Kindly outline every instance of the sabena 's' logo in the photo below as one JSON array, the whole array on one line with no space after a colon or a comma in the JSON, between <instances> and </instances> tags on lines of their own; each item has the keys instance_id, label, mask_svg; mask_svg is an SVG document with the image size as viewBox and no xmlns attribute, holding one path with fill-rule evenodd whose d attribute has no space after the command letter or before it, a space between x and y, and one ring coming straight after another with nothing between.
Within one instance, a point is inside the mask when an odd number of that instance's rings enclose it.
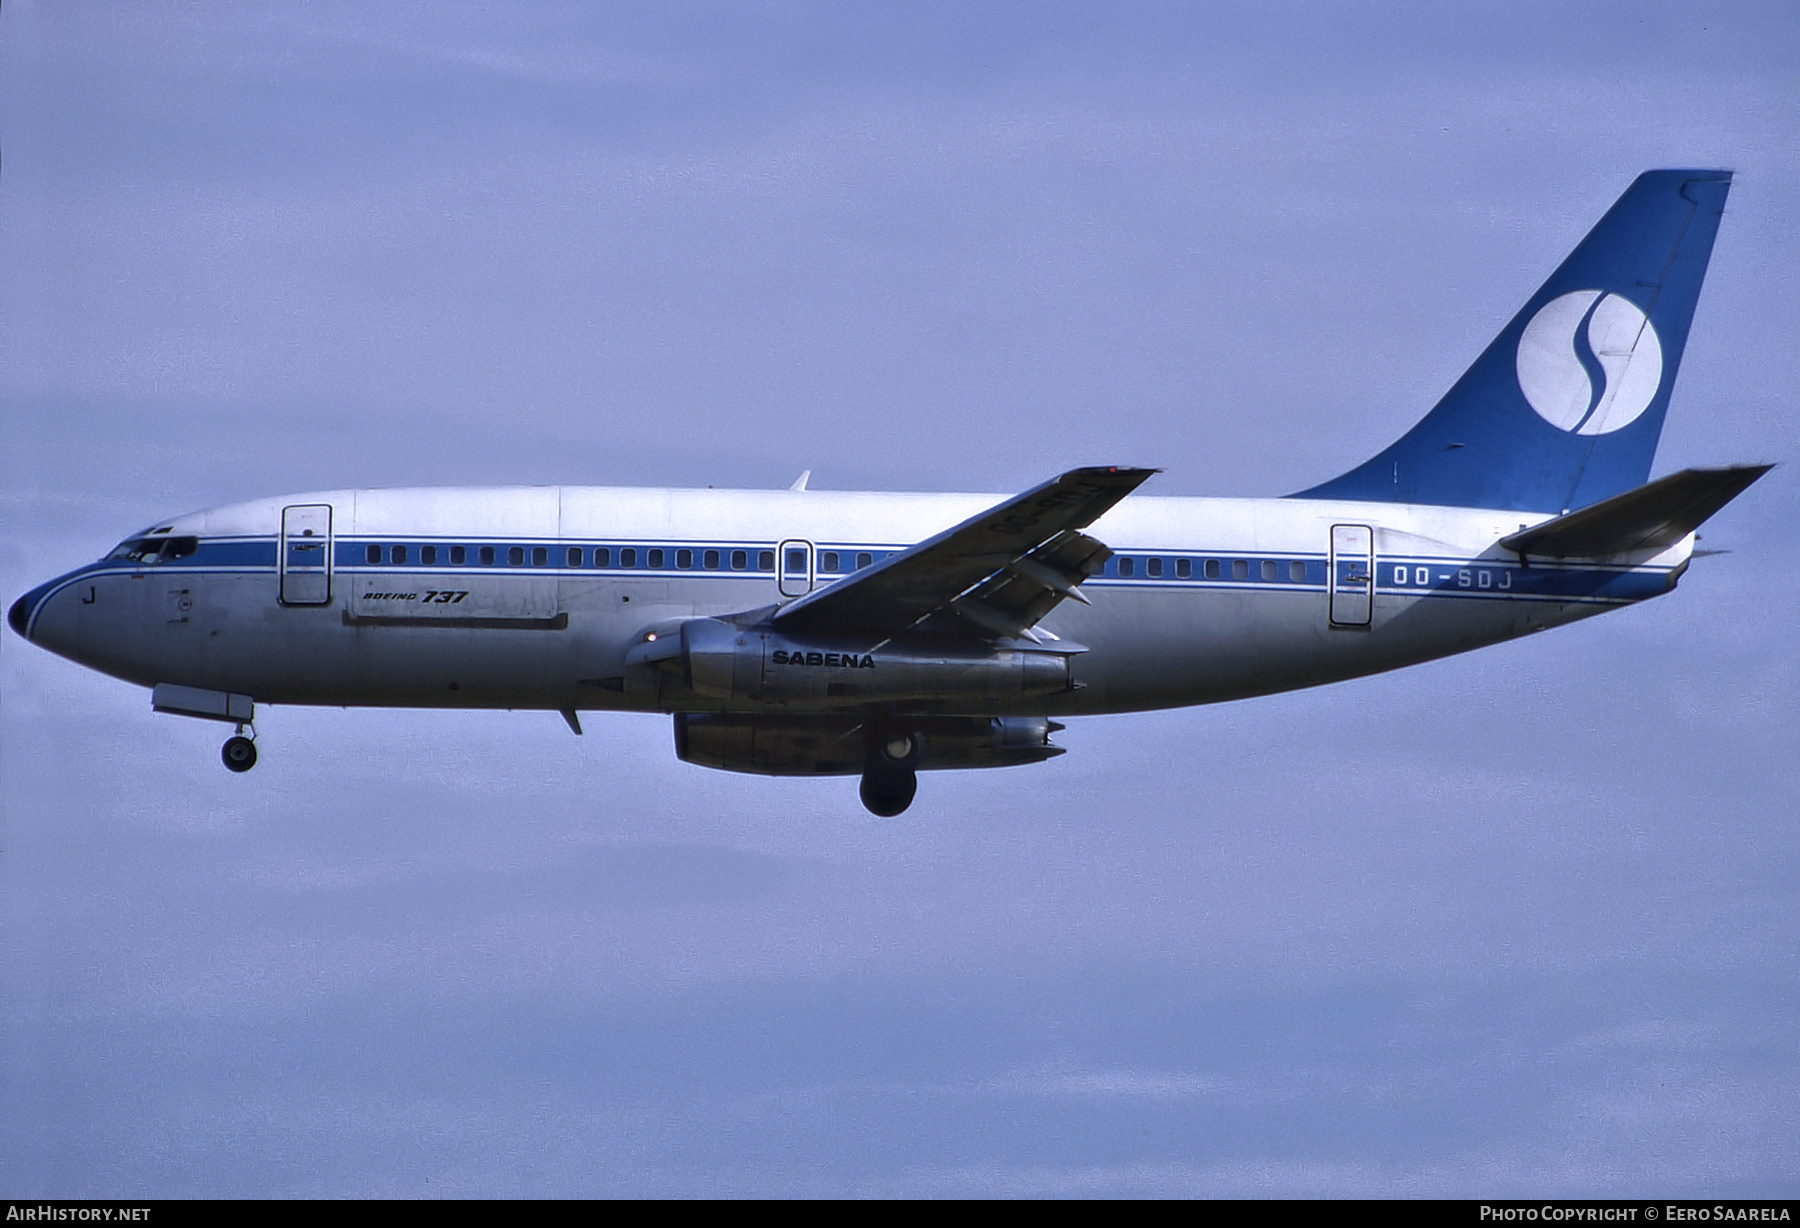
<instances>
[{"instance_id":1,"label":"sabena 's' logo","mask_svg":"<svg viewBox=\"0 0 1800 1228\"><path fill-rule=\"evenodd\" d=\"M1523 329L1515 364L1521 390L1535 411L1557 428L1585 435L1599 435L1622 429L1642 414L1654 398L1661 383L1663 360L1659 336L1641 309L1621 295L1591 289L1567 293L1546 303Z\"/></svg>"}]
</instances>

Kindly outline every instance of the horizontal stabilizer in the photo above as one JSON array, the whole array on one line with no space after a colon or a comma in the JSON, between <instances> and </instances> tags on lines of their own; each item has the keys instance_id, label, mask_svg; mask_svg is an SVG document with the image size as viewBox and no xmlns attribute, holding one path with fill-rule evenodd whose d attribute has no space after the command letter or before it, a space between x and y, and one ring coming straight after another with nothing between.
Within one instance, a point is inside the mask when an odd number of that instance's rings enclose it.
<instances>
[{"instance_id":1,"label":"horizontal stabilizer","mask_svg":"<svg viewBox=\"0 0 1800 1228\"><path fill-rule=\"evenodd\" d=\"M1522 555L1556 558L1598 558L1675 545L1772 468L1770 464L1682 471L1504 538L1499 545Z\"/></svg>"}]
</instances>

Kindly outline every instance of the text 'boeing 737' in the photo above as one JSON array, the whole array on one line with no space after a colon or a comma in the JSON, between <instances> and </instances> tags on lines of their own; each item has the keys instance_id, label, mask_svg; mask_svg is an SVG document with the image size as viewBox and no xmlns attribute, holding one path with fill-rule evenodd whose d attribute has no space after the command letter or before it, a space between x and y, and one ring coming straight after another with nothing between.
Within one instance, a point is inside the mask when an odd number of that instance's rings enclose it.
<instances>
[{"instance_id":1,"label":"text 'boeing 737'","mask_svg":"<svg viewBox=\"0 0 1800 1228\"><path fill-rule=\"evenodd\" d=\"M1233 700L1375 673L1516 637L1668 593L1690 565L1696 527L1767 471L1765 465L1686 470L1646 484L1731 178L1727 172L1660 170L1641 175L1434 409L1391 448L1332 481L1284 499L1157 498L1134 494L1155 470L1105 466L1074 469L1018 496L809 492L561 488L340 490L266 499L161 520L12 605L9 624L32 643L151 691L154 709L235 724L222 756L234 772L253 767L255 705L530 708L560 712L577 734L582 709L672 713L677 756L690 763L764 775L858 775L867 808L891 816L911 804L919 770L1021 766L1054 757L1058 718Z\"/></svg>"}]
</instances>

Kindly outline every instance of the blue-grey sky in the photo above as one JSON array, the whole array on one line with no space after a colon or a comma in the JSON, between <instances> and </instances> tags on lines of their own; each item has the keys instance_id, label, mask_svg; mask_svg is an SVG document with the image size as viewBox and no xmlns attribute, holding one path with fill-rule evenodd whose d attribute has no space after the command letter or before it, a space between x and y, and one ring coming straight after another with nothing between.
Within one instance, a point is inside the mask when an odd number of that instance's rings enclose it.
<instances>
[{"instance_id":1,"label":"blue-grey sky","mask_svg":"<svg viewBox=\"0 0 1800 1228\"><path fill-rule=\"evenodd\" d=\"M1064 758L1034 769L929 776L906 816L870 820L849 781L763 781L676 763L666 719L592 716L579 740L554 715L269 710L255 773L228 776L212 725L150 714L146 695L4 636L0 657L0 1190L15 1196L339 1194L1744 1194L1800 1191L1799 486L1782 467L1721 514L1675 595L1546 635L1375 679L1230 706L1072 722ZM465 6L8 3L0 15L0 586L7 600L166 513L308 488L457 482L783 486L808 467L818 488L1015 490L1076 463L1156 464L1159 493L1282 494L1326 479L1383 446L1423 413L1639 170L1723 165L1738 171L1657 466L1796 459L1800 273L1800 15L1790 4Z\"/></svg>"}]
</instances>

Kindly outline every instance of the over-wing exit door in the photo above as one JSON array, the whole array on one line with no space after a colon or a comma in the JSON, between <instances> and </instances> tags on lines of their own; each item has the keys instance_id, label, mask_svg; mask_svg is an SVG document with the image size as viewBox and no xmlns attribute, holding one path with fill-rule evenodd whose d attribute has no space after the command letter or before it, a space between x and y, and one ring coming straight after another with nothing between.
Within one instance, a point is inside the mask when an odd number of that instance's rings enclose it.
<instances>
[{"instance_id":1,"label":"over-wing exit door","mask_svg":"<svg viewBox=\"0 0 1800 1228\"><path fill-rule=\"evenodd\" d=\"M1329 619L1333 626L1368 626L1371 620L1374 579L1373 536L1371 527L1362 525L1334 525L1331 531L1331 553L1329 573Z\"/></svg>"},{"instance_id":2,"label":"over-wing exit door","mask_svg":"<svg viewBox=\"0 0 1800 1228\"><path fill-rule=\"evenodd\" d=\"M780 543L778 550L778 589L781 595L788 597L802 596L812 589L814 577L814 552L812 543L804 540L787 540Z\"/></svg>"},{"instance_id":3,"label":"over-wing exit door","mask_svg":"<svg viewBox=\"0 0 1800 1228\"><path fill-rule=\"evenodd\" d=\"M283 509L279 559L280 573L280 602L289 605L321 605L329 603L331 596L331 505L294 505Z\"/></svg>"}]
</instances>

